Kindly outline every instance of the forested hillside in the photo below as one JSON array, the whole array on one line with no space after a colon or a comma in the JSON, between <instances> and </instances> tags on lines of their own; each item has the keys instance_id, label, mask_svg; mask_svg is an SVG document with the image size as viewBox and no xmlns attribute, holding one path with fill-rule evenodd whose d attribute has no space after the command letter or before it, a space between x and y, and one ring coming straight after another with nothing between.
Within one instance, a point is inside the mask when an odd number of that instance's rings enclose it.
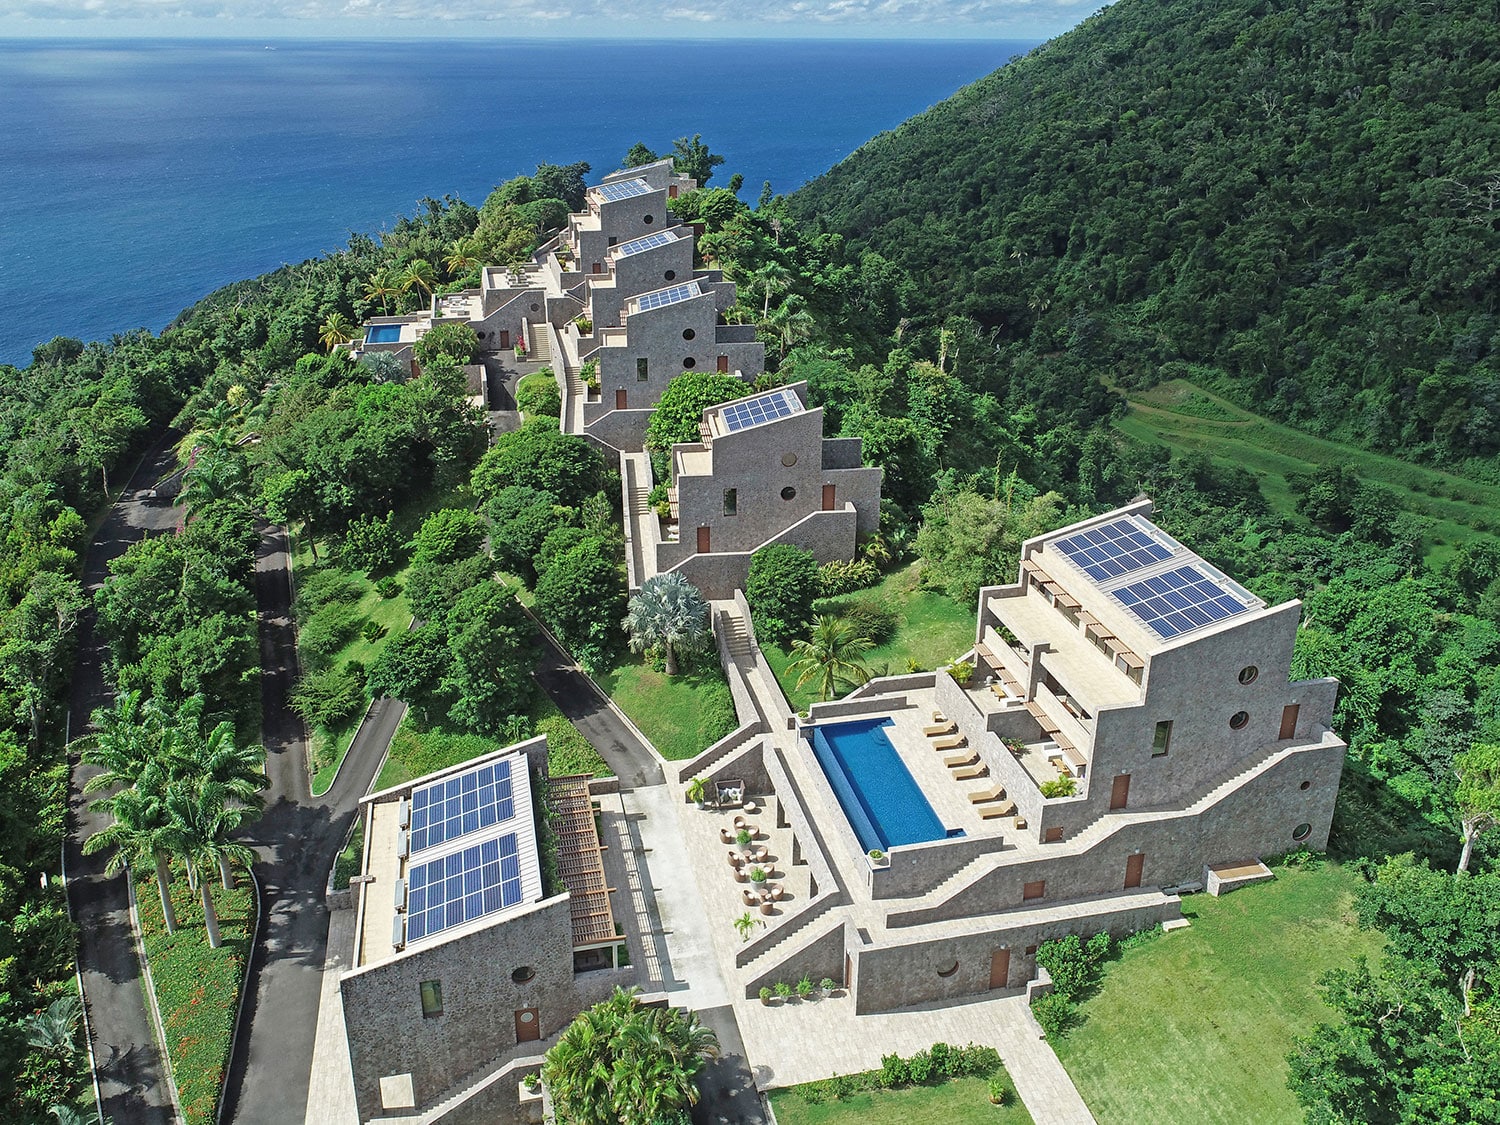
<instances>
[{"instance_id":1,"label":"forested hillside","mask_svg":"<svg viewBox=\"0 0 1500 1125\"><path fill-rule=\"evenodd\" d=\"M1500 14L1493 0L1406 6L1385 0L1123 0L1074 30L870 143L786 201L793 217L847 236L853 250L874 250L925 283L913 296L929 325L956 311L980 321L1006 355L1065 353L1127 384L1180 375L1317 433L1496 478L1500 423Z\"/></svg>"}]
</instances>

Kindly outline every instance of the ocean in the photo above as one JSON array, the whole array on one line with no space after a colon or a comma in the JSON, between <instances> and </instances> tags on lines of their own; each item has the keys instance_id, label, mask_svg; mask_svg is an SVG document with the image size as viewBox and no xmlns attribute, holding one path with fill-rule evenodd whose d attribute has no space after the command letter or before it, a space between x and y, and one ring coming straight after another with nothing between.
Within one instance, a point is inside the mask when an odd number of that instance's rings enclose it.
<instances>
[{"instance_id":1,"label":"ocean","mask_svg":"<svg viewBox=\"0 0 1500 1125\"><path fill-rule=\"evenodd\" d=\"M616 167L634 141L668 152L674 138L697 133L726 160L712 184L743 174L742 197L753 202L765 181L786 193L830 167L874 134L891 128L1036 45L1018 41L290 41L0 41L0 362L28 363L32 346L60 334L98 340L142 325L158 331L195 300L223 284L340 248L351 233L385 230L421 198L452 193L478 205L494 185L546 163L590 162L593 180Z\"/></svg>"}]
</instances>

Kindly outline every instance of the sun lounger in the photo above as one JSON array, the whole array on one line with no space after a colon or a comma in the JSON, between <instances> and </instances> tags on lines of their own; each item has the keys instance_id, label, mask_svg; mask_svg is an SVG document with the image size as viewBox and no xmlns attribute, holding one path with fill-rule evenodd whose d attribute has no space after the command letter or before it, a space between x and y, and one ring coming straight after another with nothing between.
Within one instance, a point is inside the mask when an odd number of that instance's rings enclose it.
<instances>
[{"instance_id":1,"label":"sun lounger","mask_svg":"<svg viewBox=\"0 0 1500 1125\"><path fill-rule=\"evenodd\" d=\"M953 775L955 779L961 781L974 779L988 775L988 765L981 762L976 764L956 770Z\"/></svg>"},{"instance_id":2,"label":"sun lounger","mask_svg":"<svg viewBox=\"0 0 1500 1125\"><path fill-rule=\"evenodd\" d=\"M955 749L965 744L966 738L961 732L934 739L932 743L932 748L939 751Z\"/></svg>"},{"instance_id":3,"label":"sun lounger","mask_svg":"<svg viewBox=\"0 0 1500 1125\"><path fill-rule=\"evenodd\" d=\"M1007 793L1004 785L996 784L988 789L969 792L968 797L971 802L977 804L1003 799Z\"/></svg>"},{"instance_id":4,"label":"sun lounger","mask_svg":"<svg viewBox=\"0 0 1500 1125\"><path fill-rule=\"evenodd\" d=\"M948 755L943 758L944 764L950 768L957 768L971 765L979 760L978 754L971 750L966 750L959 753Z\"/></svg>"},{"instance_id":5,"label":"sun lounger","mask_svg":"<svg viewBox=\"0 0 1500 1125\"><path fill-rule=\"evenodd\" d=\"M931 718L934 723L939 723L947 721L942 711L938 709L931 710Z\"/></svg>"},{"instance_id":6,"label":"sun lounger","mask_svg":"<svg viewBox=\"0 0 1500 1125\"><path fill-rule=\"evenodd\" d=\"M1015 805L1011 800L999 804L980 806L978 810L982 819L987 820L996 819L1012 815L1015 811Z\"/></svg>"},{"instance_id":7,"label":"sun lounger","mask_svg":"<svg viewBox=\"0 0 1500 1125\"><path fill-rule=\"evenodd\" d=\"M956 730L956 723L949 721L944 722L936 722L930 725L923 727L922 733L929 737L935 737L950 734Z\"/></svg>"}]
</instances>

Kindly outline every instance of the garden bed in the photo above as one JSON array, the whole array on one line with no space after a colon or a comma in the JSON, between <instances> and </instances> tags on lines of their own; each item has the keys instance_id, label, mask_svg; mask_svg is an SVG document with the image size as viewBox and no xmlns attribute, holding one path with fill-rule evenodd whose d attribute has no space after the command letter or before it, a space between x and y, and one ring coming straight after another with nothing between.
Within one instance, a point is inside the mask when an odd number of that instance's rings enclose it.
<instances>
[{"instance_id":1,"label":"garden bed","mask_svg":"<svg viewBox=\"0 0 1500 1125\"><path fill-rule=\"evenodd\" d=\"M672 677L654 669L639 656L609 672L595 680L667 760L688 760L733 731L739 725L725 675L713 655L698 659L697 667Z\"/></svg>"}]
</instances>

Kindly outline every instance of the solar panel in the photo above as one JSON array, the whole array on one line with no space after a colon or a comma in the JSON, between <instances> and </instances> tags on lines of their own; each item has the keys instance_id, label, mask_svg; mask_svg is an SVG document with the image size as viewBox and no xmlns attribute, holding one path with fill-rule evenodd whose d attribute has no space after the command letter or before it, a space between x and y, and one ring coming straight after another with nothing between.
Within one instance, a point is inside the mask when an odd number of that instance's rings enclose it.
<instances>
[{"instance_id":1,"label":"solar panel","mask_svg":"<svg viewBox=\"0 0 1500 1125\"><path fill-rule=\"evenodd\" d=\"M1051 546L1059 551L1093 580L1102 581L1130 573L1171 557L1173 551L1148 534L1131 519L1120 519L1056 541Z\"/></svg>"},{"instance_id":2,"label":"solar panel","mask_svg":"<svg viewBox=\"0 0 1500 1125\"><path fill-rule=\"evenodd\" d=\"M613 182L599 185L597 189L605 201L612 202L648 194L653 190L645 180L637 178L630 180Z\"/></svg>"},{"instance_id":3,"label":"solar panel","mask_svg":"<svg viewBox=\"0 0 1500 1125\"><path fill-rule=\"evenodd\" d=\"M410 868L407 877L407 941L416 940L491 914L519 903L523 897L515 833L511 833Z\"/></svg>"},{"instance_id":4,"label":"solar panel","mask_svg":"<svg viewBox=\"0 0 1500 1125\"><path fill-rule=\"evenodd\" d=\"M617 257L627 257L651 249L677 241L677 235L664 232L656 232L643 237L631 240L618 246L615 251Z\"/></svg>"},{"instance_id":5,"label":"solar panel","mask_svg":"<svg viewBox=\"0 0 1500 1125\"><path fill-rule=\"evenodd\" d=\"M515 815L509 761L494 763L419 789L413 794L411 807L410 850L412 854L504 822Z\"/></svg>"},{"instance_id":6,"label":"solar panel","mask_svg":"<svg viewBox=\"0 0 1500 1125\"><path fill-rule=\"evenodd\" d=\"M642 295L637 298L638 310L646 310L659 308L702 295L702 292L696 282L689 282Z\"/></svg>"},{"instance_id":7,"label":"solar panel","mask_svg":"<svg viewBox=\"0 0 1500 1125\"><path fill-rule=\"evenodd\" d=\"M727 432L734 432L803 411L802 403L793 392L783 388L775 390L754 398L739 402L735 402L721 408L720 414Z\"/></svg>"},{"instance_id":8,"label":"solar panel","mask_svg":"<svg viewBox=\"0 0 1500 1125\"><path fill-rule=\"evenodd\" d=\"M1163 639L1169 639L1246 611L1250 607L1194 566L1185 566L1120 588L1111 595Z\"/></svg>"}]
</instances>

